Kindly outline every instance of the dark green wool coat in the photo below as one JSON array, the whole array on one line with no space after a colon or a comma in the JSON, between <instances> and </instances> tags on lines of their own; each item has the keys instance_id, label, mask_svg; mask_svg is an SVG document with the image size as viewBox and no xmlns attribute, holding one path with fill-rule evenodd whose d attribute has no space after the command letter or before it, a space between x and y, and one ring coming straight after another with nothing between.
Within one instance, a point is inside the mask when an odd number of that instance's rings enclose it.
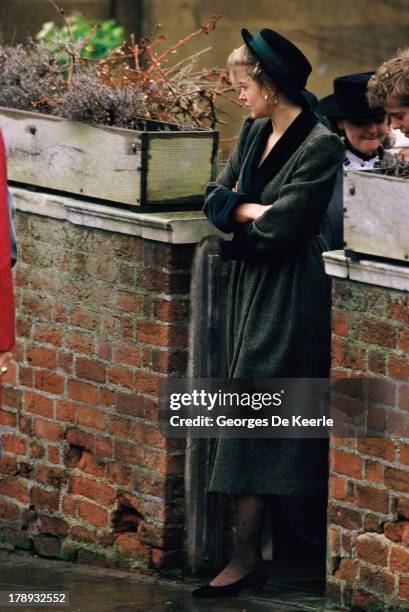
<instances>
[{"instance_id":1,"label":"dark green wool coat","mask_svg":"<svg viewBox=\"0 0 409 612\"><path fill-rule=\"evenodd\" d=\"M204 211L210 220L223 231L236 233L231 247L233 260L228 292L227 351L230 378L303 378L328 376L330 360L330 283L325 274L322 256L323 244L319 237L320 228L333 190L337 174L344 158L344 147L340 139L315 120L309 111L304 111L287 130L258 171L257 163L271 128L269 119L245 120L237 145L222 173L207 187ZM219 438L217 446L209 490L233 494L300 495L320 493L327 484L327 444L326 440L232 439ZM234 210L241 202L256 202L274 205L252 223L238 224L233 221Z\"/></svg>"}]
</instances>

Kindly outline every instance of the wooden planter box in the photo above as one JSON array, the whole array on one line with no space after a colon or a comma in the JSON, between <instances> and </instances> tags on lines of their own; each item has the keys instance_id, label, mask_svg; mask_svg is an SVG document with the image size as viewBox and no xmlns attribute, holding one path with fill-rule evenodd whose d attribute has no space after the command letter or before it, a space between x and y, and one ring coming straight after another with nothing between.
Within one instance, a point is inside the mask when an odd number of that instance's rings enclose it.
<instances>
[{"instance_id":1,"label":"wooden planter box","mask_svg":"<svg viewBox=\"0 0 409 612\"><path fill-rule=\"evenodd\" d=\"M409 180L369 172L353 171L348 171L344 179L344 231L345 253L353 258L359 258L366 255L409 262Z\"/></svg>"},{"instance_id":2,"label":"wooden planter box","mask_svg":"<svg viewBox=\"0 0 409 612\"><path fill-rule=\"evenodd\" d=\"M131 205L144 209L154 209L177 205L183 206L202 203L205 185L213 178L218 141L218 132L207 130L182 131L180 126L151 121L144 121L140 131L104 126L94 126L41 114L0 107L0 124L8 149L8 173L11 181L106 201Z\"/></svg>"}]
</instances>

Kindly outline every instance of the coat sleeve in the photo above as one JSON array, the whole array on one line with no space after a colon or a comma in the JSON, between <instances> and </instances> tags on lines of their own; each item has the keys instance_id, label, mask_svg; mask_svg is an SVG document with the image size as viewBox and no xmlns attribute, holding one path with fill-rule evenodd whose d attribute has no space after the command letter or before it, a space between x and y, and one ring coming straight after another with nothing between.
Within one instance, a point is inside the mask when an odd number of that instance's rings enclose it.
<instances>
[{"instance_id":1,"label":"coat sleeve","mask_svg":"<svg viewBox=\"0 0 409 612\"><path fill-rule=\"evenodd\" d=\"M318 233L323 216L331 198L338 172L344 158L344 147L337 135L329 134L316 139L308 144L300 157L299 163L292 175L290 182L282 186L277 199L267 211L256 220L245 225L243 232L246 244L243 245L247 253L254 254L261 254L271 252L287 252L296 248L310 238L314 233Z\"/></svg>"},{"instance_id":2,"label":"coat sleeve","mask_svg":"<svg viewBox=\"0 0 409 612\"><path fill-rule=\"evenodd\" d=\"M237 227L237 223L233 221L233 214L237 206L248 201L248 195L234 191L239 176L246 144L247 138L253 122L253 118L247 118L244 122L239 135L238 141L224 169L218 176L214 182L210 182L207 186L205 194L205 202L203 210L210 222L223 232L228 233L233 232Z\"/></svg>"},{"instance_id":3,"label":"coat sleeve","mask_svg":"<svg viewBox=\"0 0 409 612\"><path fill-rule=\"evenodd\" d=\"M15 338L14 304L11 265L11 255L9 225L9 214L7 196L7 184L6 157L4 144L2 136L0 131L0 352L8 351L14 347Z\"/></svg>"}]
</instances>

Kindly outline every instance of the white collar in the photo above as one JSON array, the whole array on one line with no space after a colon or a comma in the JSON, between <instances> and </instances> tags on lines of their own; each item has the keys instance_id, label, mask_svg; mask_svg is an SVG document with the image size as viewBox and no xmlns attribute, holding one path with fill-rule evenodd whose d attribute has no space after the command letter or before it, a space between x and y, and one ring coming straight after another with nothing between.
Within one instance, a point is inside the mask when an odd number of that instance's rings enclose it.
<instances>
[{"instance_id":1,"label":"white collar","mask_svg":"<svg viewBox=\"0 0 409 612\"><path fill-rule=\"evenodd\" d=\"M377 155L372 158L368 160L364 160L354 153L348 149L346 149L346 158L344 162L344 169L358 169L363 170L372 169L375 167L375 163L379 163L379 156Z\"/></svg>"}]
</instances>

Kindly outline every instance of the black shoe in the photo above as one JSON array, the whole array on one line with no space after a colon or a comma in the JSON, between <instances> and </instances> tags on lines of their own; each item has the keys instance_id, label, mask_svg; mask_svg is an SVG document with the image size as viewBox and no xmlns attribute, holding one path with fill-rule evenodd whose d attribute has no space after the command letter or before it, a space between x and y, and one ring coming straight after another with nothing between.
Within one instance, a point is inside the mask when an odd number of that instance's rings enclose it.
<instances>
[{"instance_id":1,"label":"black shoe","mask_svg":"<svg viewBox=\"0 0 409 612\"><path fill-rule=\"evenodd\" d=\"M234 583L222 586L213 586L209 584L192 591L192 597L199 599L222 598L235 596L245 589L251 589L257 591L261 590L268 578L268 573L266 565L260 563L255 566L253 570Z\"/></svg>"}]
</instances>

